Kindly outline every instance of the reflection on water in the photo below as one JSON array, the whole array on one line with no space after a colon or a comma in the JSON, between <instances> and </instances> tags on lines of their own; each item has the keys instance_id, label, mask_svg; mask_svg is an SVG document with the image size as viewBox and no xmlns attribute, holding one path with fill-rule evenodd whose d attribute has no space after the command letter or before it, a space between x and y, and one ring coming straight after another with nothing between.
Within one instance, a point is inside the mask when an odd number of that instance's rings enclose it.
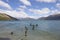
<instances>
[{"instance_id":1,"label":"reflection on water","mask_svg":"<svg viewBox=\"0 0 60 40\"><path fill-rule=\"evenodd\" d=\"M25 31L24 27L27 26L29 30L28 31L28 38L27 36L28 39L26 40L59 40L60 34L60 21L49 21L45 20L42 20L38 21L0 21L0 37L8 37L12 39L13 40L21 39L23 37L24 39L24 29ZM34 31L31 30L32 26L31 28L30 24L38 24L38 28L37 26ZM10 32L14 32L14 35L10 35ZM50 35L50 33L51 33L51 34ZM53 34L54 34L54 35L53 36ZM55 36L56 36L56 37L55 38Z\"/></svg>"}]
</instances>

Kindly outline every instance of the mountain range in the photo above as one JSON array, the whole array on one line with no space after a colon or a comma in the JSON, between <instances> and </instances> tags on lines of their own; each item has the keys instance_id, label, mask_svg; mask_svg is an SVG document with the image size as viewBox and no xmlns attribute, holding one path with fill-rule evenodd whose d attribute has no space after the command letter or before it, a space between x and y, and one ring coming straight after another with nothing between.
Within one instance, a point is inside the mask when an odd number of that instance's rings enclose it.
<instances>
[{"instance_id":1,"label":"mountain range","mask_svg":"<svg viewBox=\"0 0 60 40\"><path fill-rule=\"evenodd\" d=\"M42 17L37 20L60 20L60 14L54 14L56 15L51 15L47 17Z\"/></svg>"},{"instance_id":2,"label":"mountain range","mask_svg":"<svg viewBox=\"0 0 60 40\"><path fill-rule=\"evenodd\" d=\"M22 18L18 19L11 16L4 13L0 13L0 20L60 20L60 14L50 15L46 17L42 17L38 19L28 18Z\"/></svg>"}]
</instances>

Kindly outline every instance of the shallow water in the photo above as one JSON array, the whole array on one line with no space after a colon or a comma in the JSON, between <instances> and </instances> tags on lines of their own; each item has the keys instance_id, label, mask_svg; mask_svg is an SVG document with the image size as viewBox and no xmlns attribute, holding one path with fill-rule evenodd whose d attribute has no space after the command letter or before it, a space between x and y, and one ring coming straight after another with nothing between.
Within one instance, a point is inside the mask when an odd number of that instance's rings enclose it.
<instances>
[{"instance_id":1,"label":"shallow water","mask_svg":"<svg viewBox=\"0 0 60 40\"><path fill-rule=\"evenodd\" d=\"M8 38L7 37L11 39L12 40L18 40L23 39L26 40L24 39L29 40L60 40L59 36L60 38L60 21L51 21L43 20L39 20L37 21L0 21L0 37L4 38ZM28 31L28 35L25 39L24 35L24 31L25 31L24 27L27 26L29 30ZM31 28L30 23L33 24L38 24L38 27L35 28L35 30L32 30L32 26ZM10 31L11 33L13 30L14 34L15 35L10 35Z\"/></svg>"}]
</instances>

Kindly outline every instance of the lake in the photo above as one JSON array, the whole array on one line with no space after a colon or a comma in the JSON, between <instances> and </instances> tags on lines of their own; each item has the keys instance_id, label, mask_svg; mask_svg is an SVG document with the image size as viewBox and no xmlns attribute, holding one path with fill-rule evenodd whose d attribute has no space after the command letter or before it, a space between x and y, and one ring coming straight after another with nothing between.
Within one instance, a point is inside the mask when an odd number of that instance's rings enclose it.
<instances>
[{"instance_id":1,"label":"lake","mask_svg":"<svg viewBox=\"0 0 60 40\"><path fill-rule=\"evenodd\" d=\"M25 29L24 28L25 26L28 27L28 37L26 39L29 40L60 40L59 36L60 38L60 21L58 20L59 21L53 20L33 20L35 21L32 20L30 21L0 21L0 37L6 38L5 37L11 38L11 40L18 40L22 38L24 38L24 32ZM33 25L37 24L39 25L34 29L36 30L32 30L32 26L29 25L31 24L35 24ZM10 32L14 32L14 35L12 36L11 37ZM25 39L24 39L24 40L25 40Z\"/></svg>"}]
</instances>

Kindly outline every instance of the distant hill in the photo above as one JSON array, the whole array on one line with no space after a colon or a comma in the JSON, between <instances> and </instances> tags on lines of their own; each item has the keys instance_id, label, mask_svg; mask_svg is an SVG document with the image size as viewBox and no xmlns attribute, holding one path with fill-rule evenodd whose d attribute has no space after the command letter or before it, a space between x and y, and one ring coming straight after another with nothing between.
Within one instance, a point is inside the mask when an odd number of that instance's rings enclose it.
<instances>
[{"instance_id":1,"label":"distant hill","mask_svg":"<svg viewBox=\"0 0 60 40\"><path fill-rule=\"evenodd\" d=\"M60 14L54 14L56 15L51 15L47 17L42 17L38 19L40 20L60 20Z\"/></svg>"},{"instance_id":2,"label":"distant hill","mask_svg":"<svg viewBox=\"0 0 60 40\"><path fill-rule=\"evenodd\" d=\"M19 20L15 18L8 15L4 13L0 13L0 20Z\"/></svg>"},{"instance_id":3,"label":"distant hill","mask_svg":"<svg viewBox=\"0 0 60 40\"><path fill-rule=\"evenodd\" d=\"M32 20L36 20L32 18L21 18L18 20L22 21L21 20L25 21Z\"/></svg>"}]
</instances>

